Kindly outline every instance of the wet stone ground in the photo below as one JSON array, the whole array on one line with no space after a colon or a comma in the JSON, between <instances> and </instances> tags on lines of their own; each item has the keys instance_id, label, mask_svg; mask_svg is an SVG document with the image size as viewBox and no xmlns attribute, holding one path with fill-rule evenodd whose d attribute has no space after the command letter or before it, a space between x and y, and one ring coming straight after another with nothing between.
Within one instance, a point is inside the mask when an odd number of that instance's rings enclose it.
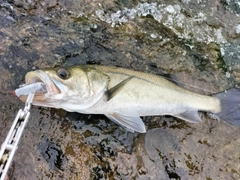
<instances>
[{"instance_id":1,"label":"wet stone ground","mask_svg":"<svg viewBox=\"0 0 240 180\"><path fill-rule=\"evenodd\" d=\"M24 76L28 71L40 68L80 64L96 64L117 66L157 74L174 74L180 85L193 91L205 94L211 94L239 85L240 77L240 5L238 1L211 0L207 1L176 0L172 1L135 1L127 0L105 1L77 0L73 1L57 0L28 1L12 0L0 0L0 69L1 75L0 82L1 86L0 95L0 144L4 140L19 108L23 108L24 104L12 95L12 91L24 82ZM169 116L159 117L143 117L148 130L146 134L131 133L109 121L106 117L99 115L83 115L50 108L32 107L30 120L24 132L8 175L8 179L182 179L240 179L240 128L228 124L222 121L213 120L204 113L200 113L203 120L201 124L190 124Z\"/></svg>"}]
</instances>

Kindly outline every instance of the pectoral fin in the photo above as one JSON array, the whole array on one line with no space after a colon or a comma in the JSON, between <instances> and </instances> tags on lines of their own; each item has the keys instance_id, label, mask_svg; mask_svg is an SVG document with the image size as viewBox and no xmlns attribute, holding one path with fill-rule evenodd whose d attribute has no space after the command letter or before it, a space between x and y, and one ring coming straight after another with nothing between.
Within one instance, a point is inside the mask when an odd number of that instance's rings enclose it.
<instances>
[{"instance_id":1,"label":"pectoral fin","mask_svg":"<svg viewBox=\"0 0 240 180\"><path fill-rule=\"evenodd\" d=\"M107 100L108 101L114 97L124 86L127 82L133 78L133 76L130 76L130 77L124 80L115 86L111 88L106 92Z\"/></svg>"},{"instance_id":2,"label":"pectoral fin","mask_svg":"<svg viewBox=\"0 0 240 180\"><path fill-rule=\"evenodd\" d=\"M141 118L138 116L125 115L116 113L111 113L113 114L105 114L109 119L118 124L122 126L129 131L133 133L135 131L141 133L145 133L146 131L145 125L144 124Z\"/></svg>"},{"instance_id":3,"label":"pectoral fin","mask_svg":"<svg viewBox=\"0 0 240 180\"><path fill-rule=\"evenodd\" d=\"M193 123L197 123L202 122L201 118L199 117L198 112L197 110L190 110L186 111L183 113L176 115L174 115L174 116L189 122Z\"/></svg>"}]
</instances>

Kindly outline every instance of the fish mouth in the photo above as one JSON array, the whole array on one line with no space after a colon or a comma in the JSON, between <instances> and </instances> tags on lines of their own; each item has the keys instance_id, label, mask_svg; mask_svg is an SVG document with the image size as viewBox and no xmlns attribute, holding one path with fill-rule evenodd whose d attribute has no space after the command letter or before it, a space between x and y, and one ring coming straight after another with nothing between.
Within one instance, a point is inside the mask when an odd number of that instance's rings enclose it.
<instances>
[{"instance_id":1,"label":"fish mouth","mask_svg":"<svg viewBox=\"0 0 240 180\"><path fill-rule=\"evenodd\" d=\"M35 91L35 95L33 101L46 101L50 98L54 96L60 95L63 91L62 83L59 82L50 77L48 74L41 70L37 70L37 71L28 72L25 77L25 82L26 84L14 91L14 94L18 96L20 100L24 101L25 102L29 93L33 91ZM34 85L38 85L39 86L34 86Z\"/></svg>"}]
</instances>

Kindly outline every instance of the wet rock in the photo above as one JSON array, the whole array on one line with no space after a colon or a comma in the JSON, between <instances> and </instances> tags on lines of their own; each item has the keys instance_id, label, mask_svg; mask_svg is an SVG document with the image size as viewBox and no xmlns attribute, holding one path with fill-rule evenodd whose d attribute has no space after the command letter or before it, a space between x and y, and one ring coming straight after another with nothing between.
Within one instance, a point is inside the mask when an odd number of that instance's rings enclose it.
<instances>
[{"instance_id":1,"label":"wet rock","mask_svg":"<svg viewBox=\"0 0 240 180\"><path fill-rule=\"evenodd\" d=\"M240 14L240 5L238 1L228 0L221 0L221 2L223 5L225 7L232 12L236 14Z\"/></svg>"},{"instance_id":2,"label":"wet rock","mask_svg":"<svg viewBox=\"0 0 240 180\"><path fill-rule=\"evenodd\" d=\"M238 85L240 80L239 60L239 11L238 4L234 1L193 1L189 0L175 1L108 1L67 1L63 0L25 1L14 0L10 1L0 1L0 66L0 70L2 74L0 96L2 104L0 111L1 118L0 123L0 142L3 142L17 111L25 106L11 95L12 90L22 84L27 71L47 67L81 64L95 64L119 66L131 69L157 74L175 74L177 84L193 91L205 94L213 94ZM149 130L146 135L132 134L111 122L105 116L91 115L85 115L47 108L32 107L31 118L26 128L14 160L11 175L13 179L145 179L157 179L161 176L165 179L236 179L240 176L238 164L239 154L238 146L239 142L239 129L223 122L218 122L206 116L202 124L195 125L189 124L171 117L148 117L143 119Z\"/></svg>"},{"instance_id":3,"label":"wet rock","mask_svg":"<svg viewBox=\"0 0 240 180\"><path fill-rule=\"evenodd\" d=\"M38 147L41 153L42 157L46 160L49 165L51 171L57 169L62 170L63 166L66 162L66 158L63 153L61 149L58 144L57 144L53 142L49 141L50 140L46 138L42 138L45 139L45 143L44 141L39 144Z\"/></svg>"},{"instance_id":4,"label":"wet rock","mask_svg":"<svg viewBox=\"0 0 240 180\"><path fill-rule=\"evenodd\" d=\"M221 132L219 130L222 128L216 128L212 127L211 131L207 132L205 128L201 128L197 127L198 131L196 133L196 129L187 128L185 129L173 128L175 129L167 128L153 129L148 131L145 138L145 148L150 158L154 163L163 165L165 170L165 177L170 179L171 178L178 179L182 177L186 177L187 179L193 176L198 179L205 175L214 179L220 177L230 178L233 177L237 177L239 173L231 174L228 170L224 172L219 172L218 174L214 174L211 172L217 172L219 168L222 169L223 165L219 164L218 163L219 167L216 167L215 161L222 158L217 156L223 152L232 151L233 149L226 148L226 143L237 140L229 133L226 139L222 136L214 142L212 141L212 137ZM152 171L152 169L148 169L154 177L157 177L158 170ZM209 169L204 166L211 163L214 168ZM232 171L237 172L238 167L232 166ZM205 134L205 136L200 136L201 132ZM230 157L232 161L235 157ZM223 148L218 149L219 145ZM162 169L161 165L158 167ZM189 148L190 145L193 148ZM223 160L222 163L226 163ZM159 166L153 166L156 168Z\"/></svg>"}]
</instances>

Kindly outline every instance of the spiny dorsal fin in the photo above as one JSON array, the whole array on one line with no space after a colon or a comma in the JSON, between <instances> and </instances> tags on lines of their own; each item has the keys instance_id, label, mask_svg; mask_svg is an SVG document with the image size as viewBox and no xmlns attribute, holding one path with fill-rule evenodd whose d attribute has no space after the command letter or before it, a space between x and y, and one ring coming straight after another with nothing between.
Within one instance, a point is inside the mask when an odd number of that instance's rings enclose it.
<instances>
[{"instance_id":1,"label":"spiny dorsal fin","mask_svg":"<svg viewBox=\"0 0 240 180\"><path fill-rule=\"evenodd\" d=\"M113 87L111 89L107 90L106 94L107 100L108 101L114 97L117 93L118 92L123 88L125 84L133 78L133 76L131 76L129 77Z\"/></svg>"}]
</instances>

